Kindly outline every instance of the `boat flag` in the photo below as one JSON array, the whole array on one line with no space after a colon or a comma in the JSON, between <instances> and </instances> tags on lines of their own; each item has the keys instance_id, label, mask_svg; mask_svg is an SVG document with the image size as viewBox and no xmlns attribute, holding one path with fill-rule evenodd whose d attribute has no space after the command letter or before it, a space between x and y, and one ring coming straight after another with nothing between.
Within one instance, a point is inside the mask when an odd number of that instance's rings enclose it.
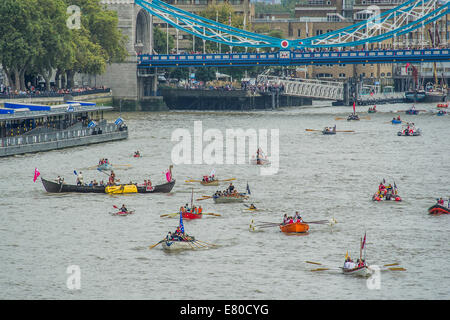
<instances>
[{"instance_id":1,"label":"boat flag","mask_svg":"<svg viewBox=\"0 0 450 320\"><path fill-rule=\"evenodd\" d=\"M353 113L355 114L356 113L355 108L356 103L354 101L353 104Z\"/></svg>"},{"instance_id":2,"label":"boat flag","mask_svg":"<svg viewBox=\"0 0 450 320\"><path fill-rule=\"evenodd\" d=\"M88 128L92 128L96 126L98 124L93 120L91 120L88 125Z\"/></svg>"},{"instance_id":3,"label":"boat flag","mask_svg":"<svg viewBox=\"0 0 450 320\"><path fill-rule=\"evenodd\" d=\"M211 177L214 177L215 175L215 169L212 169L212 170L210 174Z\"/></svg>"},{"instance_id":4,"label":"boat flag","mask_svg":"<svg viewBox=\"0 0 450 320\"><path fill-rule=\"evenodd\" d=\"M120 117L116 119L115 122L116 125L121 125L123 123L123 119Z\"/></svg>"},{"instance_id":5,"label":"boat flag","mask_svg":"<svg viewBox=\"0 0 450 320\"><path fill-rule=\"evenodd\" d=\"M180 210L180 226L179 226L182 233L184 233L184 228L182 216L182 212Z\"/></svg>"},{"instance_id":6,"label":"boat flag","mask_svg":"<svg viewBox=\"0 0 450 320\"><path fill-rule=\"evenodd\" d=\"M35 170L33 182L36 182L37 179L40 174L40 173L36 167Z\"/></svg>"},{"instance_id":7,"label":"boat flag","mask_svg":"<svg viewBox=\"0 0 450 320\"><path fill-rule=\"evenodd\" d=\"M363 238L361 249L364 249L366 241L366 232L364 238L364 240Z\"/></svg>"},{"instance_id":8,"label":"boat flag","mask_svg":"<svg viewBox=\"0 0 450 320\"><path fill-rule=\"evenodd\" d=\"M167 171L166 174L166 178L168 182L171 182L172 179L170 171Z\"/></svg>"},{"instance_id":9,"label":"boat flag","mask_svg":"<svg viewBox=\"0 0 450 320\"><path fill-rule=\"evenodd\" d=\"M247 191L249 195L251 194L248 182L247 183Z\"/></svg>"},{"instance_id":10,"label":"boat flag","mask_svg":"<svg viewBox=\"0 0 450 320\"><path fill-rule=\"evenodd\" d=\"M345 256L345 260L347 260L349 256L348 253L348 249Z\"/></svg>"},{"instance_id":11,"label":"boat flag","mask_svg":"<svg viewBox=\"0 0 450 320\"><path fill-rule=\"evenodd\" d=\"M406 62L405 72L407 73L408 68L410 65L409 61L407 64Z\"/></svg>"}]
</instances>

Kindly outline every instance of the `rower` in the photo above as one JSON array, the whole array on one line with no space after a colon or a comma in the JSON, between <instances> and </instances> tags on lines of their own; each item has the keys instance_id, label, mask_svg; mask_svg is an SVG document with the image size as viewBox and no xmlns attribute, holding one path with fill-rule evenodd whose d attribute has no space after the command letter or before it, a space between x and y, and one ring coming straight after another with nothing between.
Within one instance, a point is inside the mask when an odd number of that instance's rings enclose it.
<instances>
[{"instance_id":1,"label":"rower","mask_svg":"<svg viewBox=\"0 0 450 320\"><path fill-rule=\"evenodd\" d=\"M252 203L249 208L252 209L257 209L254 205L253 203Z\"/></svg>"},{"instance_id":2,"label":"rower","mask_svg":"<svg viewBox=\"0 0 450 320\"><path fill-rule=\"evenodd\" d=\"M115 183L115 175L114 171L111 170L111 173L109 179L109 185L114 185Z\"/></svg>"},{"instance_id":3,"label":"rower","mask_svg":"<svg viewBox=\"0 0 450 320\"><path fill-rule=\"evenodd\" d=\"M80 172L77 176L77 185L81 186L82 185L84 184L83 175L82 177L82 172Z\"/></svg>"},{"instance_id":4,"label":"rower","mask_svg":"<svg viewBox=\"0 0 450 320\"><path fill-rule=\"evenodd\" d=\"M231 182L228 188L228 190L231 194L233 192L234 188L233 184Z\"/></svg>"},{"instance_id":5,"label":"rower","mask_svg":"<svg viewBox=\"0 0 450 320\"><path fill-rule=\"evenodd\" d=\"M127 207L126 209L125 205L124 203L120 209L121 212L128 212Z\"/></svg>"},{"instance_id":6,"label":"rower","mask_svg":"<svg viewBox=\"0 0 450 320\"><path fill-rule=\"evenodd\" d=\"M59 175L56 180L58 184L60 184L65 180L63 179L62 179Z\"/></svg>"},{"instance_id":7,"label":"rower","mask_svg":"<svg viewBox=\"0 0 450 320\"><path fill-rule=\"evenodd\" d=\"M202 208L200 205L198 208L198 214L202 214Z\"/></svg>"},{"instance_id":8,"label":"rower","mask_svg":"<svg viewBox=\"0 0 450 320\"><path fill-rule=\"evenodd\" d=\"M286 225L288 222L288 218L286 213L283 217L283 225Z\"/></svg>"},{"instance_id":9,"label":"rower","mask_svg":"<svg viewBox=\"0 0 450 320\"><path fill-rule=\"evenodd\" d=\"M298 211L296 211L295 214L294 218L294 222L298 222L303 223L303 221Z\"/></svg>"}]
</instances>

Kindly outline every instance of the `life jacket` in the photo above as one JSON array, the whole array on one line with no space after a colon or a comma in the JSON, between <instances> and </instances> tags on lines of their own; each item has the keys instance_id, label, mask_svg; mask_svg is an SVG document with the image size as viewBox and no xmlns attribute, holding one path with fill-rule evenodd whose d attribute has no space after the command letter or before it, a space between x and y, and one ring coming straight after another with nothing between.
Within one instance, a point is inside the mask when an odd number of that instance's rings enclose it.
<instances>
[{"instance_id":1,"label":"life jacket","mask_svg":"<svg viewBox=\"0 0 450 320\"><path fill-rule=\"evenodd\" d=\"M198 213L201 214L202 212L202 208L200 208L202 207L198 208Z\"/></svg>"}]
</instances>

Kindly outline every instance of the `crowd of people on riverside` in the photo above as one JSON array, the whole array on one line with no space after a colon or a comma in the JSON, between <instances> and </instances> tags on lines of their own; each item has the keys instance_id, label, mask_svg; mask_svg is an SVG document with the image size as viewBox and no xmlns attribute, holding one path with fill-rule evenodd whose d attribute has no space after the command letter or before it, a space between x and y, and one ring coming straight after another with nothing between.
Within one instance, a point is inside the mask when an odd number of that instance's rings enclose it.
<instances>
[{"instance_id":1,"label":"crowd of people on riverside","mask_svg":"<svg viewBox=\"0 0 450 320\"><path fill-rule=\"evenodd\" d=\"M48 90L39 88L32 85L25 90L13 90L12 87L1 84L0 87L0 98L9 98L7 99L16 98L41 97L46 97L63 96L67 94L75 95L86 94L105 91L110 89L103 86L99 87L80 87L68 89L60 89L52 87Z\"/></svg>"}]
</instances>

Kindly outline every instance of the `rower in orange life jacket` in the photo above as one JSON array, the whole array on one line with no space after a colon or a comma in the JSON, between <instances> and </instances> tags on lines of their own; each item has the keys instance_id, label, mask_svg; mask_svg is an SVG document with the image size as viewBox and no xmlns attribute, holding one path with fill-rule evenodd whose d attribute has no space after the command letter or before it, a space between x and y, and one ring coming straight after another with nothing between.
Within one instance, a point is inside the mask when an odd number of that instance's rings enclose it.
<instances>
[{"instance_id":1,"label":"rower in orange life jacket","mask_svg":"<svg viewBox=\"0 0 450 320\"><path fill-rule=\"evenodd\" d=\"M200 205L198 209L198 214L202 214L202 208Z\"/></svg>"}]
</instances>

